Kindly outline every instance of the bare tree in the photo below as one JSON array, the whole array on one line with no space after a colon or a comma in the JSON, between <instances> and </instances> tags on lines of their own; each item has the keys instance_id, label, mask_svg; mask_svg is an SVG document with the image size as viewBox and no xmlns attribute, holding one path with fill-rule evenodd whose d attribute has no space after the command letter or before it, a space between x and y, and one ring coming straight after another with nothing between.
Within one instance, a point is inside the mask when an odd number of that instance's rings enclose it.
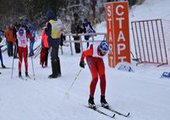
<instances>
[{"instance_id":1,"label":"bare tree","mask_svg":"<svg viewBox=\"0 0 170 120\"><path fill-rule=\"evenodd\" d=\"M93 19L97 18L96 17L96 10L97 0L91 0L90 3L91 9L92 7L93 15Z\"/></svg>"}]
</instances>

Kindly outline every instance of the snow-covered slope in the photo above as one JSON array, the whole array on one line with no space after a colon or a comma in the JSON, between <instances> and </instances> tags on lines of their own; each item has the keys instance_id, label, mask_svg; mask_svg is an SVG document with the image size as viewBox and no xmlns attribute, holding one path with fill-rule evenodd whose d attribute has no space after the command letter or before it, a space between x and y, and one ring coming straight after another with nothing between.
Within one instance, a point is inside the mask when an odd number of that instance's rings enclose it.
<instances>
[{"instance_id":1,"label":"snow-covered slope","mask_svg":"<svg viewBox=\"0 0 170 120\"><path fill-rule=\"evenodd\" d=\"M36 80L33 80L33 76L31 60L29 57L29 73L31 78L26 81L18 78L18 68L17 70L18 62L16 58L14 61L14 70L13 77L11 80L11 74L12 70L11 68L13 59L8 57L6 53L3 54L4 60L5 65L9 67L9 69L0 69L1 74L0 77L0 120L110 120L111 118L106 117L84 107L84 105L87 105L87 101L89 96L89 87L91 76L87 65L81 72L70 91L67 91L75 78L80 69L79 64L80 54L74 54L73 56L70 54L69 47L64 47L64 54L60 56L62 73L62 77L55 79L48 79L48 75L52 73L51 72L50 57L48 67L43 69L39 64L39 57L33 59L35 72L35 76ZM105 58L106 71L107 83L107 89L106 96L107 100L111 107L115 108L115 109L125 113L127 112L131 112L131 116L128 118L126 118L116 115L116 119L121 120L169 120L170 118L169 111L170 113L170 105L169 101L170 97L170 79L160 78L161 74L165 71L170 71L170 66L165 66L157 67L153 65L143 64L136 66L134 61L131 66L135 72L128 72L122 71L115 69L109 68L107 62L107 58ZM143 18L155 17L153 16L158 14L158 17L162 17L166 18L165 16L169 17L170 9L165 7L170 4L170 0L164 0L164 2L157 0L145 0L144 4L140 6L136 6L133 10L134 17L130 19L141 19L136 16L139 16ZM95 98L95 103L100 106L100 89L99 82L96 89ZM105 32L105 22L96 27L96 31ZM162 14L159 14L154 10L159 9L163 11ZM152 13L147 12L148 7L154 12ZM24 71L24 65L23 67L23 73ZM149 15L153 15L152 17ZM37 46L39 42L38 40Z\"/></svg>"},{"instance_id":2,"label":"snow-covered slope","mask_svg":"<svg viewBox=\"0 0 170 120\"><path fill-rule=\"evenodd\" d=\"M168 19L168 20L170 19L170 15L169 10L170 12L169 4L169 0L145 0L145 2L141 5L137 5L132 7L130 14L131 20L138 20L153 19Z\"/></svg>"}]
</instances>

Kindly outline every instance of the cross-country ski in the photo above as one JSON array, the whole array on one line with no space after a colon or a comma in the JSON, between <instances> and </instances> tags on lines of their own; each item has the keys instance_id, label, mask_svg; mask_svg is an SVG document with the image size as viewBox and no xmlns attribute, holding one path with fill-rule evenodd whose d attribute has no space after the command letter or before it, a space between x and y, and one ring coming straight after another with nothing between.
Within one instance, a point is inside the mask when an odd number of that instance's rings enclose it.
<instances>
[{"instance_id":1,"label":"cross-country ski","mask_svg":"<svg viewBox=\"0 0 170 120\"><path fill-rule=\"evenodd\" d=\"M95 111L95 112L99 112L98 113L108 117L110 118L114 118L115 116L114 112L113 115L110 115L105 112L104 112L96 107L97 108L92 108L88 106L85 106L85 107Z\"/></svg>"},{"instance_id":2,"label":"cross-country ski","mask_svg":"<svg viewBox=\"0 0 170 120\"><path fill-rule=\"evenodd\" d=\"M116 114L121 115L119 116L129 117L130 113L129 111L127 114L126 114L119 111L112 109L114 108L108 107L102 107L104 108L115 113Z\"/></svg>"}]
</instances>

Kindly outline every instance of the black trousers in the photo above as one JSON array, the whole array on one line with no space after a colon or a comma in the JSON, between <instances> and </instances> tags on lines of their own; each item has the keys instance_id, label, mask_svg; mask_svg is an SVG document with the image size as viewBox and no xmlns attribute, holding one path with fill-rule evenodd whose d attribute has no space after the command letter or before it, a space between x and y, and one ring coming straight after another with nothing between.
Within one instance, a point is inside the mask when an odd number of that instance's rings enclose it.
<instances>
[{"instance_id":1,"label":"black trousers","mask_svg":"<svg viewBox=\"0 0 170 120\"><path fill-rule=\"evenodd\" d=\"M80 47L80 43L75 43L75 49L76 53L80 53L81 52ZM78 36L74 36L74 41L79 41L80 39L80 37Z\"/></svg>"}]
</instances>

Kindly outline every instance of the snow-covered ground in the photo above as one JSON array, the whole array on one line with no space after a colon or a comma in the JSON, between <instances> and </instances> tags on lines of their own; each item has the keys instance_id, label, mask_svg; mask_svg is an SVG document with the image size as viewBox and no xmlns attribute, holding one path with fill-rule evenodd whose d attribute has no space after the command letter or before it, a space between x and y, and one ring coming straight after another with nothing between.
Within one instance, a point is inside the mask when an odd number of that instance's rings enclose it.
<instances>
[{"instance_id":1,"label":"snow-covered ground","mask_svg":"<svg viewBox=\"0 0 170 120\"><path fill-rule=\"evenodd\" d=\"M75 54L72 56L69 50L69 47L64 47L64 54L60 56L62 73L62 77L55 79L48 79L48 75L51 74L51 70L50 57L48 63L48 67L43 69L39 64L39 56L35 59L33 59L35 72L35 76L36 80L33 80L33 76L31 59L29 57L29 73L31 78L26 81L18 78L18 62L16 58L14 61L14 66L13 77L11 80L11 74L12 70L11 68L13 59L8 57L6 53L3 56L5 65L10 69L0 69L1 74L0 77L0 120L106 120L113 119L102 115L84 107L87 103L89 95L89 85L91 80L91 76L87 65L81 72L70 91L67 91L80 70L79 63L81 54ZM105 58L107 85L106 99L112 108L125 113L127 112L131 112L130 118L125 118L117 115L114 119L123 120L170 120L170 101L169 103L170 95L170 79L160 78L162 73L165 71L170 72L170 66L166 66L156 67L155 65L143 64L136 66L136 62L132 62L131 66L135 72L127 72L111 68L108 67L107 57ZM162 1L158 0L145 0L144 4L140 6L135 6L133 10L133 17L130 12L130 20L135 20L148 18L157 17L166 19L170 19L170 8L168 8L170 1L166 0ZM98 82L95 95L95 103L100 106L100 88ZM105 32L105 22L96 27L96 31ZM23 67L23 73L24 71L24 65ZM39 41L36 44L38 45Z\"/></svg>"}]
</instances>

